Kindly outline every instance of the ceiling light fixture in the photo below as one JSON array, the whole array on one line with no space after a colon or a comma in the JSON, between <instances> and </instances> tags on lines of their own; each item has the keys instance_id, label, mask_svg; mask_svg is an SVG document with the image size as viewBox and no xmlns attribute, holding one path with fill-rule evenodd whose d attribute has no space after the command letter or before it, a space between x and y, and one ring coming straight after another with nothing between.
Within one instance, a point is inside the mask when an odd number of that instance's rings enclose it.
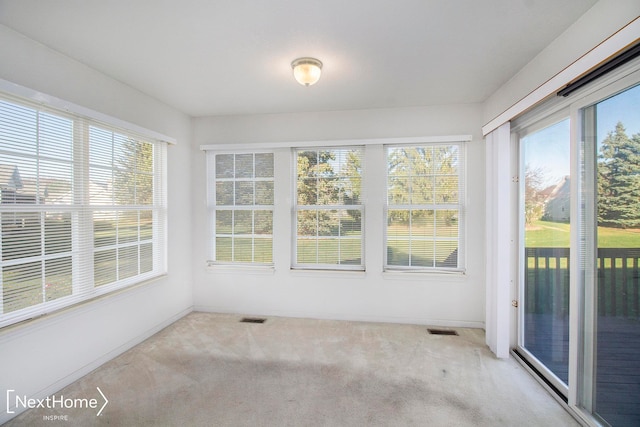
<instances>
[{"instance_id":1,"label":"ceiling light fixture","mask_svg":"<svg viewBox=\"0 0 640 427\"><path fill-rule=\"evenodd\" d=\"M315 84L320 78L323 63L317 59L308 57L302 57L294 60L291 65L295 79L301 84L305 86L309 86Z\"/></svg>"}]
</instances>

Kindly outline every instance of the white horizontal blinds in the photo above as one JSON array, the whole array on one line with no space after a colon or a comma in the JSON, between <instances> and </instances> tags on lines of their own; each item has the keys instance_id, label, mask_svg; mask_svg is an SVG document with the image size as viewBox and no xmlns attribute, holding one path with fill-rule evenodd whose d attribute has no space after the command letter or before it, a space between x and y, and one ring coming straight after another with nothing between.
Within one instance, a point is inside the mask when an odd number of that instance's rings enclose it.
<instances>
[{"instance_id":1,"label":"white horizontal blinds","mask_svg":"<svg viewBox=\"0 0 640 427\"><path fill-rule=\"evenodd\" d=\"M0 277L2 301L0 311L2 315L16 312L35 305L40 305L72 294L72 261L73 257L71 233L72 216L78 211L67 195L73 191L73 121L69 118L0 100L0 209L1 257L0 266L2 273Z\"/></svg>"},{"instance_id":2,"label":"white horizontal blinds","mask_svg":"<svg viewBox=\"0 0 640 427\"><path fill-rule=\"evenodd\" d=\"M386 269L462 269L461 259L463 231L464 175L464 152L462 144L426 144L406 146L387 146L387 210L386 233Z\"/></svg>"},{"instance_id":3,"label":"white horizontal blinds","mask_svg":"<svg viewBox=\"0 0 640 427\"><path fill-rule=\"evenodd\" d=\"M273 216L274 194L274 153L210 153L209 170L211 191L209 196L215 230L214 259L216 263L248 263L269 265L273 263Z\"/></svg>"},{"instance_id":4,"label":"white horizontal blinds","mask_svg":"<svg viewBox=\"0 0 640 427\"><path fill-rule=\"evenodd\" d=\"M165 204L163 168L164 143L157 145L105 130L85 119L12 98L2 97L0 103L0 327L49 312L164 271L163 261ZM115 257L94 255L94 240L97 248L114 251ZM93 287L111 282L112 287L99 292ZM114 280L107 281L105 271L115 271ZM113 236L117 239L105 248L101 246ZM112 159L108 166L105 156ZM97 163L89 164L89 157Z\"/></svg>"},{"instance_id":5,"label":"white horizontal blinds","mask_svg":"<svg viewBox=\"0 0 640 427\"><path fill-rule=\"evenodd\" d=\"M89 126L89 201L91 209L93 232L93 277L95 286L109 285L129 278L148 274L154 271L154 263L159 261L154 259L154 228L161 226L163 214L163 191L157 187L161 180L159 168L154 168L156 146L152 143L115 131L95 126Z\"/></svg>"},{"instance_id":6,"label":"white horizontal blinds","mask_svg":"<svg viewBox=\"0 0 640 427\"><path fill-rule=\"evenodd\" d=\"M313 149L295 149L296 160L295 235L295 267L354 269L364 269L363 244L362 234L363 228L363 207L361 202L363 149L359 147L333 147Z\"/></svg>"}]
</instances>

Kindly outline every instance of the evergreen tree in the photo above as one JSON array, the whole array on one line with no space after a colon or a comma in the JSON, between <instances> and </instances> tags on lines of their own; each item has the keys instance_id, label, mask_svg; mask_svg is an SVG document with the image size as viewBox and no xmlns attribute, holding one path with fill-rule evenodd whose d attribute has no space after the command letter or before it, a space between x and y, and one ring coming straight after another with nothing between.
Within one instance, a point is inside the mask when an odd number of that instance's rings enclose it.
<instances>
[{"instance_id":1,"label":"evergreen tree","mask_svg":"<svg viewBox=\"0 0 640 427\"><path fill-rule=\"evenodd\" d=\"M614 131L610 132L602 143L600 150L598 166L598 224L605 226L623 228L640 227L640 133L629 138L622 123L618 122Z\"/></svg>"},{"instance_id":2,"label":"evergreen tree","mask_svg":"<svg viewBox=\"0 0 640 427\"><path fill-rule=\"evenodd\" d=\"M137 141L131 138L126 138L117 149L115 153L117 169L115 171L115 183L120 190L116 194L116 200L118 204L127 205L151 205L153 202L153 145L147 142Z\"/></svg>"}]
</instances>

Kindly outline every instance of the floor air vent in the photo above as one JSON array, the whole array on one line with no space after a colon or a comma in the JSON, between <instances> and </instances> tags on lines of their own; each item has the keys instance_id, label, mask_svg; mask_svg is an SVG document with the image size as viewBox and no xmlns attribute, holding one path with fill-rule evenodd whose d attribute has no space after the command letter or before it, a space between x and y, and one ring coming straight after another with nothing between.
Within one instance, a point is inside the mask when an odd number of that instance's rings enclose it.
<instances>
[{"instance_id":1,"label":"floor air vent","mask_svg":"<svg viewBox=\"0 0 640 427\"><path fill-rule=\"evenodd\" d=\"M434 335L443 335L454 336L458 336L458 335L457 331L453 330L435 329L428 329L429 334Z\"/></svg>"},{"instance_id":2,"label":"floor air vent","mask_svg":"<svg viewBox=\"0 0 640 427\"><path fill-rule=\"evenodd\" d=\"M249 318L245 317L240 320L240 322L245 323L250 323L261 324L263 323L268 319L264 318Z\"/></svg>"}]
</instances>

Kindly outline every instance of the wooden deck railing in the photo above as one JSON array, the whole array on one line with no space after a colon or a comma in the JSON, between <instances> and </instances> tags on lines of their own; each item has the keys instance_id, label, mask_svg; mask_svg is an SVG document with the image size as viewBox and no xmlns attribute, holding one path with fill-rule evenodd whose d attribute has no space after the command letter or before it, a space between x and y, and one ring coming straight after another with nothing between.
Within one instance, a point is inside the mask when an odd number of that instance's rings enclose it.
<instances>
[{"instance_id":1,"label":"wooden deck railing","mask_svg":"<svg viewBox=\"0 0 640 427\"><path fill-rule=\"evenodd\" d=\"M597 265L598 271L598 315L603 316L617 316L635 318L640 318L640 248L599 248L598 253ZM569 304L569 248L539 248L527 247L525 251L525 305L527 312L540 314L551 313L564 315L568 314Z\"/></svg>"}]
</instances>

